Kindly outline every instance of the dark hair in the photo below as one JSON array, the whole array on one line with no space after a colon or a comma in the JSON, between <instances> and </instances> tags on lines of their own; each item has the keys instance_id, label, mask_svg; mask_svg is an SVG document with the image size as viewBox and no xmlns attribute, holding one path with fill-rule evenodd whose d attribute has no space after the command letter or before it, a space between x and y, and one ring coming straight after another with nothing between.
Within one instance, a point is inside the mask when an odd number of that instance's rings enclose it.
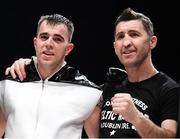
<instances>
[{"instance_id":1,"label":"dark hair","mask_svg":"<svg viewBox=\"0 0 180 139\"><path fill-rule=\"evenodd\" d=\"M51 15L42 15L39 20L38 23L37 32L38 34L39 28L40 26L43 21L47 21L48 24L54 25L61 24L65 24L67 26L69 34L69 41L73 40L72 39L73 34L74 30L74 25L72 21L63 16L59 14L53 14Z\"/></svg>"},{"instance_id":2,"label":"dark hair","mask_svg":"<svg viewBox=\"0 0 180 139\"><path fill-rule=\"evenodd\" d=\"M151 18L149 18L146 16L144 14L133 11L131 8L126 8L117 19L115 23L115 29L117 25L118 24L122 21L137 20L141 20L145 30L149 36L153 36L154 34L153 28L153 24L150 19Z\"/></svg>"}]
</instances>

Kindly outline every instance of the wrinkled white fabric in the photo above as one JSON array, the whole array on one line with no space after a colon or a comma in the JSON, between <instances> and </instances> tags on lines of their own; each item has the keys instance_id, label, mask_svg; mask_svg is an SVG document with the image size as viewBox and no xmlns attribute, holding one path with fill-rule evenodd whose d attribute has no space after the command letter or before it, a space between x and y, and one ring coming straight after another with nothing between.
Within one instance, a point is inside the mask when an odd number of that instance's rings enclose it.
<instances>
[{"instance_id":1,"label":"wrinkled white fabric","mask_svg":"<svg viewBox=\"0 0 180 139\"><path fill-rule=\"evenodd\" d=\"M23 82L23 83L10 80L4 80L0 82L0 102L1 110L4 112L7 119L7 124L5 132L5 138L31 138L35 139L42 138L40 139L49 138L53 139L58 138L81 138L82 128L84 120L86 120L93 110L97 103L101 95L102 91L95 88L86 86L68 83L54 82L47 81Z\"/></svg>"}]
</instances>

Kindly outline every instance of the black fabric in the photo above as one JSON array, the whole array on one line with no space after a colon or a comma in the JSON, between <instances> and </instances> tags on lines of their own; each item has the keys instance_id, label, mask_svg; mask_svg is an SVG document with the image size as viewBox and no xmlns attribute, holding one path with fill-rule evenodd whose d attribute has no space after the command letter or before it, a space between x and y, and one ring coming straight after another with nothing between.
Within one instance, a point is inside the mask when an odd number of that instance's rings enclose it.
<instances>
[{"instance_id":1,"label":"black fabric","mask_svg":"<svg viewBox=\"0 0 180 139\"><path fill-rule=\"evenodd\" d=\"M72 67L67 64L66 64L57 72L50 78L49 77L48 81L57 82L61 82L77 84L83 85L96 88L98 89L102 89L101 88L92 82L87 79L86 76L82 75L76 68ZM31 62L31 63L25 67L27 77L22 81L20 81L19 77L17 76L16 75L16 79L13 79L11 75L6 76L6 78L11 80L15 80L19 82L29 82L36 81L40 81L41 79L36 69L35 64L33 60L33 58Z\"/></svg>"},{"instance_id":2,"label":"black fabric","mask_svg":"<svg viewBox=\"0 0 180 139\"><path fill-rule=\"evenodd\" d=\"M101 113L100 134L100 138L140 138L133 125L124 120L122 116L117 115L112 112L111 101L112 96L117 93L129 93L132 97L136 107L140 111L148 118L150 119L156 124L160 126L162 121L169 118L177 120L177 101L178 84L165 74L161 72L146 80L140 82L132 83L128 81L127 77L123 77L122 76L123 80L119 80L121 78L117 78L118 80L108 81L102 86L103 92L103 98L104 100ZM121 75L121 73L118 74Z\"/></svg>"}]
</instances>

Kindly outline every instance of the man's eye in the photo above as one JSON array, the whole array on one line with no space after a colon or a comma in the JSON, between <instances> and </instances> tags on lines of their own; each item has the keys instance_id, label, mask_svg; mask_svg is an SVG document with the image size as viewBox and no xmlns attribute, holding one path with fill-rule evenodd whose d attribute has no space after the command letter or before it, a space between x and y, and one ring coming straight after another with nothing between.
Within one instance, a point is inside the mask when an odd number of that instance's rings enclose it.
<instances>
[{"instance_id":1,"label":"man's eye","mask_svg":"<svg viewBox=\"0 0 180 139\"><path fill-rule=\"evenodd\" d=\"M49 37L43 35L39 37L43 40L47 40L48 38Z\"/></svg>"},{"instance_id":2,"label":"man's eye","mask_svg":"<svg viewBox=\"0 0 180 139\"><path fill-rule=\"evenodd\" d=\"M64 40L61 38L54 38L52 39L56 42L62 42Z\"/></svg>"},{"instance_id":3,"label":"man's eye","mask_svg":"<svg viewBox=\"0 0 180 139\"><path fill-rule=\"evenodd\" d=\"M117 35L116 39L119 40L123 38L125 36L123 35Z\"/></svg>"},{"instance_id":4,"label":"man's eye","mask_svg":"<svg viewBox=\"0 0 180 139\"><path fill-rule=\"evenodd\" d=\"M132 37L136 37L140 35L137 33L131 33L130 36Z\"/></svg>"}]
</instances>

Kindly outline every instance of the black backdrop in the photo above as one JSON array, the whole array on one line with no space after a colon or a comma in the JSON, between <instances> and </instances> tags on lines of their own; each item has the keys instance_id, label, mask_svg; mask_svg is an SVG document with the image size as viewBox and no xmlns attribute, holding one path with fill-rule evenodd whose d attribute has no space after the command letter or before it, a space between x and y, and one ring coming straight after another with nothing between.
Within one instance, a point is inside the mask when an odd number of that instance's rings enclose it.
<instances>
[{"instance_id":1,"label":"black backdrop","mask_svg":"<svg viewBox=\"0 0 180 139\"><path fill-rule=\"evenodd\" d=\"M73 39L73 42L76 46L74 51L66 58L70 65L75 66L84 74L86 74L88 78L98 84L101 84L104 80L105 74L109 66L116 66L121 67L119 62L114 53L113 46L113 40L114 22L119 13L125 8L130 7L149 16L154 23L155 33L158 38L158 44L152 53L153 61L157 69L162 70L176 80L179 80L179 53L178 49L179 45L178 41L179 37L179 23L178 6L178 2L164 1L160 4L157 4L157 1L136 0L124 0L98 1L80 1L76 0L74 1L60 0L58 1L50 1L46 4L43 0L38 6L36 2L30 2L26 1L22 3L13 2L7 2L1 6L1 53L0 75L4 74L5 68L11 64L15 60L21 57L29 57L35 54L32 41L35 33L37 21L42 14L59 13L71 19L75 25L75 31Z\"/></svg>"},{"instance_id":2,"label":"black backdrop","mask_svg":"<svg viewBox=\"0 0 180 139\"><path fill-rule=\"evenodd\" d=\"M76 0L72 1L64 0L65 1L60 0L58 1L29 1L19 2L15 1L13 2L7 1L0 5L0 10L1 14L0 18L1 30L1 45L0 43L1 53L0 76L2 76L6 67L10 65L13 61L21 57L29 57L35 54L32 41L35 33L37 21L42 14L59 13L71 19L75 25L75 31L73 39L73 42L76 46L74 50L67 58L69 64L76 67L91 80L100 85L105 79L105 74L109 66L116 66L122 68L122 66L119 62L114 53L113 46L113 40L114 22L119 13L125 8L130 7L149 16L154 24L155 32L158 38L158 42L157 46L152 53L153 62L158 70L163 71L177 81L180 79L179 66L179 53L178 49L179 45L179 16L178 7L178 2L167 0L168 1L138 0L108 0L96 1L90 0L80 1Z\"/></svg>"}]
</instances>

